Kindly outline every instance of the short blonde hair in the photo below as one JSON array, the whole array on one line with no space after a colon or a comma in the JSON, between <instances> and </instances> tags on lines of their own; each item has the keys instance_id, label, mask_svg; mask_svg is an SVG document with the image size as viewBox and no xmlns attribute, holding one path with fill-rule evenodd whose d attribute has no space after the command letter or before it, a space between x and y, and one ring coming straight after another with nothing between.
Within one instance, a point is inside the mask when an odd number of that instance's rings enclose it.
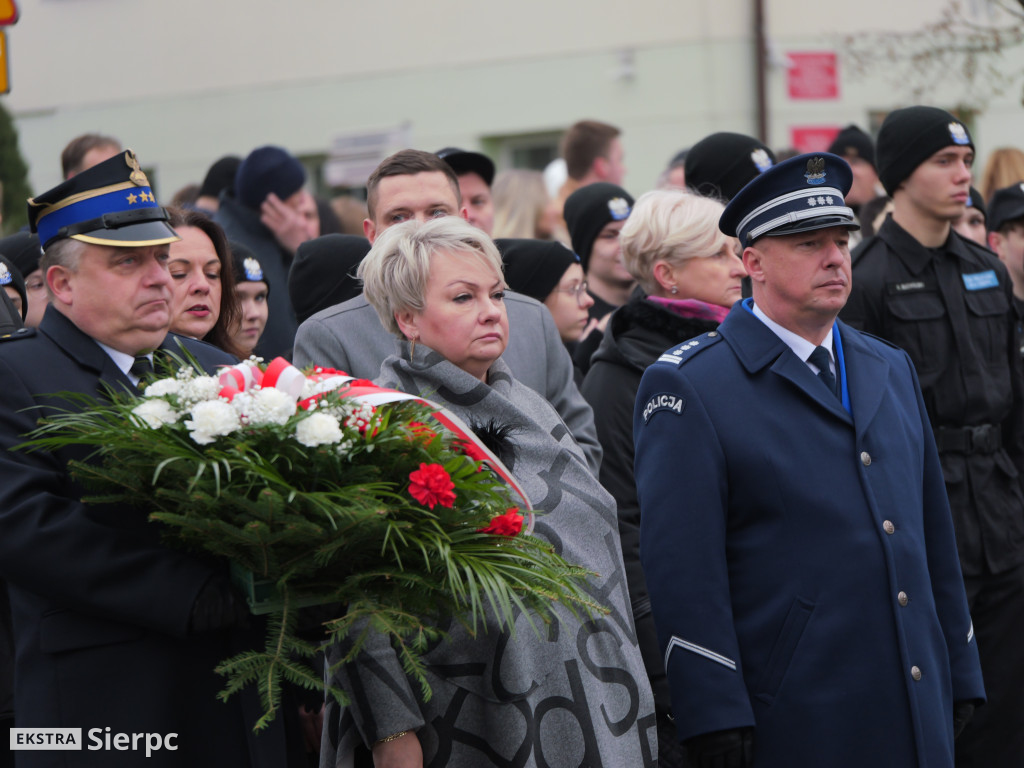
<instances>
[{"instance_id":1,"label":"short blonde hair","mask_svg":"<svg viewBox=\"0 0 1024 768\"><path fill-rule=\"evenodd\" d=\"M659 287L653 273L654 264L661 259L673 265L690 258L714 256L728 243L728 237L718 229L718 222L725 206L713 199L678 190L667 189L647 192L636 201L631 214L620 234L621 249L625 266L643 290L649 294L656 293Z\"/></svg>"},{"instance_id":2,"label":"short blonde hair","mask_svg":"<svg viewBox=\"0 0 1024 768\"><path fill-rule=\"evenodd\" d=\"M503 280L502 261L497 248L487 235L458 216L446 216L425 222L410 221L389 227L379 234L369 252L359 265L356 275L362 280L364 296L377 312L385 328L395 335L403 336L394 315L402 311L422 312L425 305L425 292L433 256L438 253L454 253L476 255Z\"/></svg>"}]
</instances>

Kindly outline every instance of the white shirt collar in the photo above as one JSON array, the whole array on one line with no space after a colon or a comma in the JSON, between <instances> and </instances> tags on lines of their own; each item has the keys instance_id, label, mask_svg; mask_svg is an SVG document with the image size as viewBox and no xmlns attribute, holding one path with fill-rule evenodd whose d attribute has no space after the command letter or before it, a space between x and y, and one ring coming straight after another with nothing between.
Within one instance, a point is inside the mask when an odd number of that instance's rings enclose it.
<instances>
[{"instance_id":1,"label":"white shirt collar","mask_svg":"<svg viewBox=\"0 0 1024 768\"><path fill-rule=\"evenodd\" d=\"M123 373L137 386L140 378L130 373L130 370L135 361L135 357L126 353L119 351L100 342L96 342L109 356ZM152 363L153 358L152 353L145 355Z\"/></svg>"},{"instance_id":2,"label":"white shirt collar","mask_svg":"<svg viewBox=\"0 0 1024 768\"><path fill-rule=\"evenodd\" d=\"M754 302L753 307L753 313L767 326L796 354L798 358L806 363L813 372L817 375L818 369L806 360L817 346L795 333L785 328L770 318ZM820 344L829 352L830 364L834 371L835 361L832 340L832 329L830 328L826 336Z\"/></svg>"}]
</instances>

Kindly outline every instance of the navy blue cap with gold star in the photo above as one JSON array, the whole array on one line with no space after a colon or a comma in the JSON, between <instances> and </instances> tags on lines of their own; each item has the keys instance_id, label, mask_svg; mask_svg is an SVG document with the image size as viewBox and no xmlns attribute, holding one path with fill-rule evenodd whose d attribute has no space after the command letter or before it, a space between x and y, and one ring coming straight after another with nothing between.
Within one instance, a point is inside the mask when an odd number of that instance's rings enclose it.
<instances>
[{"instance_id":1,"label":"navy blue cap with gold star","mask_svg":"<svg viewBox=\"0 0 1024 768\"><path fill-rule=\"evenodd\" d=\"M70 238L88 243L113 246L142 246L166 244L180 239L167 222L167 211L158 205L146 175L142 172L135 154L129 149L118 155L80 173L43 194L28 200L28 213L31 232L37 232L43 249L56 240Z\"/></svg>"},{"instance_id":2,"label":"navy blue cap with gold star","mask_svg":"<svg viewBox=\"0 0 1024 768\"><path fill-rule=\"evenodd\" d=\"M844 202L852 183L852 172L848 163L837 155L821 152L800 155L779 163L753 179L728 203L719 221L719 228L725 234L738 237L744 247L763 236L778 236L837 226L859 229L852 210Z\"/></svg>"}]
</instances>

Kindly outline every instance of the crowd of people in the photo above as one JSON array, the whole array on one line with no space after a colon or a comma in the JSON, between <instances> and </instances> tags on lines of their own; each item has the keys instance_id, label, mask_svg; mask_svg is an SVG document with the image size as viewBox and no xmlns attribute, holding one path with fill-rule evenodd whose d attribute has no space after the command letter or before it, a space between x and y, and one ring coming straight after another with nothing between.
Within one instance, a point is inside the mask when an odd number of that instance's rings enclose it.
<instances>
[{"instance_id":1,"label":"crowd of people","mask_svg":"<svg viewBox=\"0 0 1024 768\"><path fill-rule=\"evenodd\" d=\"M839 131L827 152L777 152L751 136L720 131L673 155L660 179L636 198L625 189L625 138L613 125L584 119L565 131L559 161L547 170L501 169L479 151L403 149L384 159L367 179L365 201L315 197L300 159L278 145L216 160L204 179L160 206L135 154L109 135L78 136L61 153L65 181L28 201L30 229L0 239L0 441L1 713L9 728L105 727L116 734L178 733L177 747L145 758L155 766L648 766L706 768L879 765L1020 768L1024 757L1024 413L1024 152L998 148L974 188L975 143L968 126L943 109L916 105L890 112L874 137L854 124ZM67 466L85 455L14 450L42 416L78 406L54 392L91 394L143 385L159 350L185 351L206 371L253 356L332 368L443 404L486 438L539 511L534 534L589 571L588 593L609 612L597 618L564 615L539 635L524 614L516 628L473 633L455 619L425 656L432 695L424 698L385 635L370 635L353 663L337 664L341 648L323 648L324 681L346 691L348 705L287 689L280 717L257 736L255 692L218 702L215 663L260 641L262 629L226 576L226 566L165 547L155 526L122 505L87 505ZM11 751L6 764L25 766L136 765L137 752Z\"/></svg>"}]
</instances>

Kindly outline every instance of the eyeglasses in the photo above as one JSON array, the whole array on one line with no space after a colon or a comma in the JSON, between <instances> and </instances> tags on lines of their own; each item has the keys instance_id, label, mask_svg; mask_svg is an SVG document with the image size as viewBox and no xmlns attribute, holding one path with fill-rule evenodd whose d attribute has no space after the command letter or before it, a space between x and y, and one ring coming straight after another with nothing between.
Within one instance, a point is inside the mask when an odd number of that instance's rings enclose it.
<instances>
[{"instance_id":1,"label":"eyeglasses","mask_svg":"<svg viewBox=\"0 0 1024 768\"><path fill-rule=\"evenodd\" d=\"M569 287L555 287L553 291L574 295L579 306L582 306L584 298L587 294L588 284L586 280L580 283Z\"/></svg>"}]
</instances>

